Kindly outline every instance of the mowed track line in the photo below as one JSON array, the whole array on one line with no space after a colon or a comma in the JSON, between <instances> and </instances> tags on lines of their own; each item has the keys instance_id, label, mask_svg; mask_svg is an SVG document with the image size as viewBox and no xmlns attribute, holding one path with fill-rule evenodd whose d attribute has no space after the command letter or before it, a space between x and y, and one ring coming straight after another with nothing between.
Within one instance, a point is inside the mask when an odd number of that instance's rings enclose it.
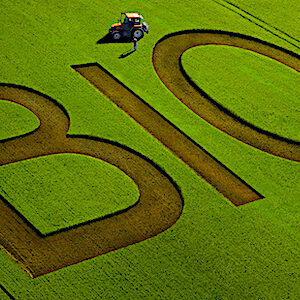
<instances>
[{"instance_id":1,"label":"mowed track line","mask_svg":"<svg viewBox=\"0 0 300 300\"><path fill-rule=\"evenodd\" d=\"M256 191L221 163L195 142L148 104L101 66L97 63L92 63L88 64L72 66L75 70L90 82L100 91L122 110L149 132L151 135L157 139L173 153L215 188L236 206L242 205L263 198L263 196Z\"/></svg>"},{"instance_id":2,"label":"mowed track line","mask_svg":"<svg viewBox=\"0 0 300 300\"><path fill-rule=\"evenodd\" d=\"M30 89L19 86L0 84L0 99L20 104L32 111L41 120L38 129L24 136L9 139L0 142L0 166L11 163L31 158L60 153L76 153L91 156L105 161L117 167L132 179L138 187L140 194L139 201L132 207L101 219L94 220L44 236L34 227L2 197L0 197L0 243L29 273L33 278L61 268L141 241L156 235L173 225L181 215L183 204L183 200L179 189L169 176L155 164L145 157L131 149L113 142L93 137L69 135L67 134L70 122L66 112L57 102L47 96Z\"/></svg>"},{"instance_id":3,"label":"mowed track line","mask_svg":"<svg viewBox=\"0 0 300 300\"><path fill-rule=\"evenodd\" d=\"M186 73L182 65L181 59L184 52L193 47L207 45L224 45L242 48L248 50L261 54L275 60L288 66L299 72L300 70L300 62L299 55L277 46L252 37L236 33L213 30L190 30L174 33L166 36L156 43L153 53L153 65L160 79L171 92L184 104L191 110L199 116L220 130L241 141L261 150L280 157L296 161L300 161L300 143L277 135L257 127L235 115L214 100L196 85L193 81Z\"/></svg>"}]
</instances>

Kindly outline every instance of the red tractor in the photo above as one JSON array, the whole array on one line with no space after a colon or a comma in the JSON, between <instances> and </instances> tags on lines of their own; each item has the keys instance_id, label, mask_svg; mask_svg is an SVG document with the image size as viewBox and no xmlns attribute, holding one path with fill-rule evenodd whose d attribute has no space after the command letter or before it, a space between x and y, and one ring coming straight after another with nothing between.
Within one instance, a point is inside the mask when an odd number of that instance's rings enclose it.
<instances>
[{"instance_id":1,"label":"red tractor","mask_svg":"<svg viewBox=\"0 0 300 300\"><path fill-rule=\"evenodd\" d=\"M135 13L130 12L132 13L127 12L129 13L121 13L121 19L119 23L112 24L110 29L109 30L109 31L112 36L114 40L118 40L121 38L135 38L139 40L140 39L144 36L144 32L148 33L149 29L149 25L145 22L140 22L143 18L141 14L134 12Z\"/></svg>"}]
</instances>

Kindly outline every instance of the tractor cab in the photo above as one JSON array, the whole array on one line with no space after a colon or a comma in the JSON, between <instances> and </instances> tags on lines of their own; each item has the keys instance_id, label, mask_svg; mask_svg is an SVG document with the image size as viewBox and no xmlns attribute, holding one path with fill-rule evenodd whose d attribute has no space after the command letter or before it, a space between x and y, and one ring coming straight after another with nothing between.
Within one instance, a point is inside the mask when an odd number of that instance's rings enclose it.
<instances>
[{"instance_id":1,"label":"tractor cab","mask_svg":"<svg viewBox=\"0 0 300 300\"><path fill-rule=\"evenodd\" d=\"M128 23L134 26L135 25L140 25L141 23L141 19L143 19L142 15L141 15L137 13L121 13L121 20L120 20L123 25Z\"/></svg>"},{"instance_id":2,"label":"tractor cab","mask_svg":"<svg viewBox=\"0 0 300 300\"><path fill-rule=\"evenodd\" d=\"M119 23L112 24L110 29L109 31L112 35L115 40L117 40L121 38L121 37L125 37L130 38L130 37L140 39L144 36L144 32L148 33L149 27L147 23L146 22L142 22L143 18L144 17L140 14L135 12L129 12L125 13L121 13L121 18Z\"/></svg>"}]
</instances>

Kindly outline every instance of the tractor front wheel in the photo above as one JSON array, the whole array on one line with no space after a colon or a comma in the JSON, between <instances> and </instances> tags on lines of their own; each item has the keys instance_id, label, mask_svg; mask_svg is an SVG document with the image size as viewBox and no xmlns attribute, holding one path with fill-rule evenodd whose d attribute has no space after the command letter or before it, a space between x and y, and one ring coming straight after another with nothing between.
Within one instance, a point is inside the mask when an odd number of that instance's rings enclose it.
<instances>
[{"instance_id":1,"label":"tractor front wheel","mask_svg":"<svg viewBox=\"0 0 300 300\"><path fill-rule=\"evenodd\" d=\"M137 38L138 40L142 38L144 35L144 34L143 30L139 29L135 29L137 30L133 31L132 36L133 38Z\"/></svg>"},{"instance_id":2,"label":"tractor front wheel","mask_svg":"<svg viewBox=\"0 0 300 300\"><path fill-rule=\"evenodd\" d=\"M120 32L114 32L113 34L113 38L114 40L118 40L122 37L121 36Z\"/></svg>"}]
</instances>

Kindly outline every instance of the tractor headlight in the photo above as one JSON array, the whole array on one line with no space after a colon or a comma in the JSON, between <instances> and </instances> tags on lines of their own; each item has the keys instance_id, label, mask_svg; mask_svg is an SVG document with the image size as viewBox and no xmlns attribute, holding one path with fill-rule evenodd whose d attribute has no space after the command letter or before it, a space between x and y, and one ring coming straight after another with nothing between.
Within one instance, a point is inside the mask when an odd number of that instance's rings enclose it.
<instances>
[{"instance_id":1,"label":"tractor headlight","mask_svg":"<svg viewBox=\"0 0 300 300\"><path fill-rule=\"evenodd\" d=\"M145 22L142 23L144 31L147 33L149 32L149 25Z\"/></svg>"}]
</instances>

